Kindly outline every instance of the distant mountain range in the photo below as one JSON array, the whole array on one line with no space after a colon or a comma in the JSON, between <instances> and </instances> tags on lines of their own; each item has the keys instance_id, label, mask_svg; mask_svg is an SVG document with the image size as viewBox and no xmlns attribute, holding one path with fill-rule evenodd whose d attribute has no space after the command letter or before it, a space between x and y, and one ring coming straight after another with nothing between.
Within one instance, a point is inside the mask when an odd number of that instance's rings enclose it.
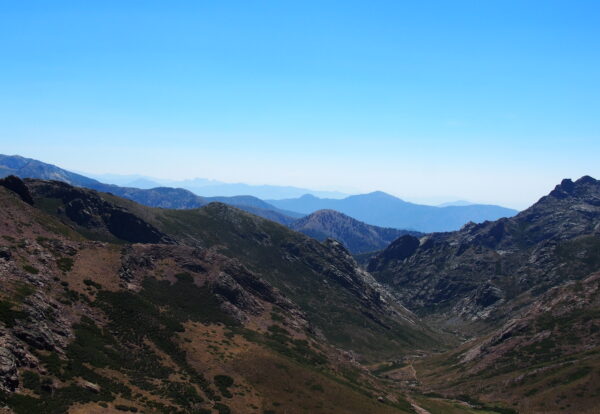
<instances>
[{"instance_id":1,"label":"distant mountain range","mask_svg":"<svg viewBox=\"0 0 600 414\"><path fill-rule=\"evenodd\" d=\"M61 181L72 185L109 193L135 201L146 206L175 209L183 209L198 208L213 202L222 202L234 206L251 213L287 225L304 214L281 210L253 196L209 197L201 197L184 188L161 187L146 189L120 186L102 183L96 180L40 161L19 156L0 155L0 177L14 175L23 178L34 178Z\"/></svg>"},{"instance_id":2,"label":"distant mountain range","mask_svg":"<svg viewBox=\"0 0 600 414\"><path fill-rule=\"evenodd\" d=\"M465 225L455 232L399 235L386 249L370 255L367 268L361 267L341 242L327 238L331 235L360 250L395 237L397 231L367 225L336 211L321 210L287 224L313 237L217 201L194 209L152 208L118 196L57 181L8 177L0 180L0 381L0 404L14 414L78 412L248 412L245 407L260 407L256 412L379 414L442 413L597 413L600 400L600 181L586 175L575 181L565 179L537 203L513 217ZM56 167L12 158L1 165L4 172L18 170L65 179L74 178ZM147 190L108 186L154 203L166 203L182 189L163 188ZM259 210L271 204L242 196L224 198ZM354 197L363 201L391 198L381 193Z\"/></svg>"},{"instance_id":3,"label":"distant mountain range","mask_svg":"<svg viewBox=\"0 0 600 414\"><path fill-rule=\"evenodd\" d=\"M343 199L323 199L308 194L298 198L279 200L267 200L267 202L278 208L308 214L324 209L336 210L363 222L376 226L401 229L408 229L423 232L439 232L456 230L469 222L479 222L495 220L504 217L512 217L518 212L512 209L493 205L483 205L479 204L439 207L410 203L383 192L378 191L367 194L349 196Z\"/></svg>"},{"instance_id":4,"label":"distant mountain range","mask_svg":"<svg viewBox=\"0 0 600 414\"><path fill-rule=\"evenodd\" d=\"M106 184L94 179L37 160L16 156L0 155L0 176L15 175L22 178L33 178L62 181L73 185L110 193L152 207L179 209L197 208L213 202L220 202L237 207L248 212L318 237L343 238L349 249L354 253L366 251L372 247L376 249L384 248L394 237L389 236L391 229L404 229L423 232L455 231L468 222L479 222L512 216L518 212L514 210L492 205L476 205L437 207L409 203L385 193L381 192L350 196L342 199L328 198L321 198L308 194L298 198L265 201L252 195L242 195L206 197L200 196L185 188L159 187L147 189ZM344 214L335 216L331 214L325 216L319 215L299 223L293 223L302 217L319 210L335 210ZM186 183L209 184L215 182L197 178ZM142 184L152 184L143 180L143 176L130 176L131 179L136 179ZM355 230L359 224L348 219L359 220L361 229L370 229L365 232ZM367 225L380 227L385 229L372 228Z\"/></svg>"},{"instance_id":5,"label":"distant mountain range","mask_svg":"<svg viewBox=\"0 0 600 414\"><path fill-rule=\"evenodd\" d=\"M333 238L339 241L347 247L352 253L357 254L376 251L385 248L394 240L403 235L409 234L413 236L419 236L421 233L369 225L334 210L320 210L295 221L288 226L292 229L301 232L318 240L322 241L328 238Z\"/></svg>"},{"instance_id":6,"label":"distant mountain range","mask_svg":"<svg viewBox=\"0 0 600 414\"><path fill-rule=\"evenodd\" d=\"M466 206L476 204L465 200L457 200L455 201L445 202L437 205L437 207L459 206Z\"/></svg>"},{"instance_id":7,"label":"distant mountain range","mask_svg":"<svg viewBox=\"0 0 600 414\"><path fill-rule=\"evenodd\" d=\"M337 198L342 198L348 195L335 191L318 191L309 189L290 186L260 185L253 185L242 183L227 183L215 180L200 178L181 180L167 180L139 175L94 174L81 173L84 175L95 179L102 182L122 186L148 189L165 186L170 187L183 188L203 197L248 195L263 199L279 199L300 197L305 194L311 194L318 197Z\"/></svg>"}]
</instances>

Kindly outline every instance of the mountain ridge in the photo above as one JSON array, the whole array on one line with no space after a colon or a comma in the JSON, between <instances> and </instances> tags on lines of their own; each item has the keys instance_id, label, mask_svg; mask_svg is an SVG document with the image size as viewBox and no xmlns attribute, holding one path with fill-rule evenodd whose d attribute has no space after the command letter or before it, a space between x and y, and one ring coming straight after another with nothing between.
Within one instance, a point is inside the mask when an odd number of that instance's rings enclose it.
<instances>
[{"instance_id":1,"label":"mountain ridge","mask_svg":"<svg viewBox=\"0 0 600 414\"><path fill-rule=\"evenodd\" d=\"M368 224L382 227L412 230L426 233L457 230L469 221L480 222L516 215L517 211L503 207L491 205L472 204L465 206L452 206L440 207L416 204L408 202L381 191L376 191L366 194L352 195L342 199L321 199L317 197L306 195L296 199L278 200L266 200L271 204L279 208L297 211L304 214L309 214L319 210L328 209L335 210Z\"/></svg>"},{"instance_id":2,"label":"mountain ridge","mask_svg":"<svg viewBox=\"0 0 600 414\"><path fill-rule=\"evenodd\" d=\"M139 175L126 175L122 176L110 174L92 174L80 173L86 176L111 184L128 187L150 188L164 186L183 188L193 192L198 195L204 197L227 196L232 196L243 194L251 195L262 199L298 197L304 194L309 193L322 197L341 198L347 194L336 191L327 191L313 190L291 186L263 185L254 185L242 183L228 183L209 179L199 178L180 180L167 180Z\"/></svg>"},{"instance_id":3,"label":"mountain ridge","mask_svg":"<svg viewBox=\"0 0 600 414\"><path fill-rule=\"evenodd\" d=\"M59 167L36 160L18 156L8 156L0 154L0 176L14 175L25 178L51 179L104 192L112 193L154 207L183 209L188 208L197 208L214 201L221 201L249 211L260 216L267 216L269 219L286 224L303 215L290 211L283 211L255 197L241 195L230 197L201 197L184 188L162 187L143 189L106 184L85 176L65 170Z\"/></svg>"},{"instance_id":4,"label":"mountain ridge","mask_svg":"<svg viewBox=\"0 0 600 414\"><path fill-rule=\"evenodd\" d=\"M567 280L583 276L594 270L596 240L600 234L600 182L587 176L575 181L565 179L546 196L514 217L476 224L471 222L456 232L431 234L419 239L405 235L370 261L368 269L380 281L388 284L408 307L420 314L441 315L443 319L454 324L488 320L514 314L514 310L505 307L519 295L531 295L528 301L546 289ZM574 257L576 248L582 249L580 258ZM402 249L398 246L401 242L406 245ZM439 266L431 266L434 260Z\"/></svg>"},{"instance_id":5,"label":"mountain ridge","mask_svg":"<svg viewBox=\"0 0 600 414\"><path fill-rule=\"evenodd\" d=\"M288 226L292 229L298 231L322 241L329 237L333 238L341 242L354 254L359 254L377 251L383 249L392 241L404 234L421 235L421 233L404 230L400 230L369 225L354 219L342 213L332 210L319 210L293 222Z\"/></svg>"},{"instance_id":6,"label":"mountain ridge","mask_svg":"<svg viewBox=\"0 0 600 414\"><path fill-rule=\"evenodd\" d=\"M359 267L348 250L334 239L319 241L219 201L199 208L182 210L149 207L119 196L55 181L11 177L0 179L0 278L0 402L19 414L34 412L61 413L78 406L84 411L136 409L150 412L263 413L274 407L292 413L410 413L427 411L444 413L593 412L598 403L597 380L600 376L600 182L587 175L575 181L565 179L538 202L514 217L469 224L454 232L400 236L370 261L367 271Z\"/></svg>"},{"instance_id":7,"label":"mountain ridge","mask_svg":"<svg viewBox=\"0 0 600 414\"><path fill-rule=\"evenodd\" d=\"M56 181L10 178L0 180L0 276L0 404L7 413L121 412L226 414L237 413L263 414L275 408L292 414L313 413L360 413L407 414L413 411L406 397L370 374L360 362L409 347L444 348L438 336L388 295L364 270L360 269L340 243L329 239L322 243L273 222L216 201L198 209L174 210L148 207L117 196Z\"/></svg>"}]
</instances>

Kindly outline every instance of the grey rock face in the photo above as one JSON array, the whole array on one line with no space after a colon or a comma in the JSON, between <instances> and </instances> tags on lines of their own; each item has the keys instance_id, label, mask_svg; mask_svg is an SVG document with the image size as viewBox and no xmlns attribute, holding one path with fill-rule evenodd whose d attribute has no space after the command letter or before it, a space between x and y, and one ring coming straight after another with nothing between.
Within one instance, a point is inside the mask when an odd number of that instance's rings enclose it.
<instances>
[{"instance_id":1,"label":"grey rock face","mask_svg":"<svg viewBox=\"0 0 600 414\"><path fill-rule=\"evenodd\" d=\"M23 366L32 367L37 366L38 362L36 358L28 352L23 343L13 336L10 330L0 326L0 391L5 392L14 392L19 385L18 368Z\"/></svg>"},{"instance_id":2,"label":"grey rock face","mask_svg":"<svg viewBox=\"0 0 600 414\"><path fill-rule=\"evenodd\" d=\"M397 240L369 263L369 269L379 281L388 285L399 299L411 310L453 323L458 319L467 322L500 318L495 310L518 296L526 293L534 297L550 288L561 284L568 280L580 278L600 268L600 182L590 177L583 177L577 181L565 180L550 193L535 204L512 218L478 224L468 223L460 231L448 233L435 233L422 238L417 246L415 240L405 236Z\"/></svg>"}]
</instances>

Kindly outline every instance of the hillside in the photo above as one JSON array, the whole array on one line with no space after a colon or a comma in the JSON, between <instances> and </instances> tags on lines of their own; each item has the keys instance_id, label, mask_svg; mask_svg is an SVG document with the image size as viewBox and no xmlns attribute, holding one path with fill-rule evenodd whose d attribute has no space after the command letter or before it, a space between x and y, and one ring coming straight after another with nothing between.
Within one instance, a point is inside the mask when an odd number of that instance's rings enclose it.
<instances>
[{"instance_id":1,"label":"hillside","mask_svg":"<svg viewBox=\"0 0 600 414\"><path fill-rule=\"evenodd\" d=\"M574 182L566 179L546 196L513 218L467 225L458 232L427 235L423 237L402 236L371 260L367 269L411 310L431 323L466 339L463 345L447 353L405 358L400 365L389 364L383 376L417 382L422 391L447 398L455 397L470 401L475 406L493 401L502 401L520 413L595 413L599 403L597 382L600 375L600 294L600 181L586 176Z\"/></svg>"},{"instance_id":2,"label":"hillside","mask_svg":"<svg viewBox=\"0 0 600 414\"><path fill-rule=\"evenodd\" d=\"M212 203L200 209L174 210L149 208L115 196L69 186L58 182L34 180L24 180L38 207L58 218L89 238L117 243L122 242L156 242L156 240L135 238L120 228L117 234L111 227L115 210L120 212L119 217L126 214L142 222L161 238L161 242L173 243L214 250L236 259L279 289L311 316L311 321L338 345L351 349L358 353L392 352L395 347L407 347L418 343L435 345L435 339L428 337L427 330L422 329L411 314L396 304L385 300L387 293L379 288L370 275L359 268L350 255L339 243L331 240L321 243L278 224L249 214L221 203ZM335 297L336 301L323 301L322 297ZM332 314L348 320L337 319Z\"/></svg>"},{"instance_id":3,"label":"hillside","mask_svg":"<svg viewBox=\"0 0 600 414\"><path fill-rule=\"evenodd\" d=\"M370 274L361 269L341 243L328 238L322 242L218 201L197 209L175 210L148 207L120 197L59 182L11 177L0 181L0 318L0 398L14 413L163 412L202 413L424 413L513 413L592 412L599 402L596 383L599 375L600 281L600 182L590 177L563 181L548 196L513 218L467 226L454 233L400 236L369 262Z\"/></svg>"},{"instance_id":4,"label":"hillside","mask_svg":"<svg viewBox=\"0 0 600 414\"><path fill-rule=\"evenodd\" d=\"M0 178L5 176L14 175L21 178L33 178L60 181L75 186L88 188L126 198L147 206L174 209L188 209L200 207L216 201L232 205L256 215L284 224L288 224L303 215L290 211L283 211L255 197L249 196L215 197L201 197L184 188L160 187L146 189L126 187L103 183L98 181L37 160L16 156L0 155Z\"/></svg>"},{"instance_id":5,"label":"hillside","mask_svg":"<svg viewBox=\"0 0 600 414\"><path fill-rule=\"evenodd\" d=\"M434 234L418 239L407 236L402 237L372 260L367 268L379 281L389 286L403 303L418 314L436 319L448 327L459 325L491 326L505 320L545 291L566 281L579 279L600 268L600 256L598 250L600 243L600 182L590 177L583 177L576 181L565 180L547 196L514 217L480 224L469 224L458 232Z\"/></svg>"},{"instance_id":6,"label":"hillside","mask_svg":"<svg viewBox=\"0 0 600 414\"><path fill-rule=\"evenodd\" d=\"M70 186L58 181L0 179L0 208L4 218L0 223L0 399L15 413L170 412L193 413L410 413L414 411L404 392L371 376L359 361L374 357L373 351L391 356L404 349L440 347L437 337L413 315L392 301L353 262L349 254L336 242L321 243L276 224L217 202L196 210L152 209L115 196Z\"/></svg>"},{"instance_id":7,"label":"hillside","mask_svg":"<svg viewBox=\"0 0 600 414\"><path fill-rule=\"evenodd\" d=\"M480 222L513 216L518 211L498 206L473 204L465 206L457 206L439 207L415 204L407 202L383 192L378 191L369 194L355 195L340 199L323 199L310 195L305 195L297 199L274 200L266 200L271 204L278 208L295 211L306 214L325 209L335 210L368 224L387 228L408 229L426 233L457 230L468 222Z\"/></svg>"},{"instance_id":8,"label":"hillside","mask_svg":"<svg viewBox=\"0 0 600 414\"><path fill-rule=\"evenodd\" d=\"M417 235L420 233L388 228L384 228L368 225L336 211L332 210L320 210L293 222L288 226L292 229L300 232L321 241L327 238L332 238L341 242L348 250L354 254L358 254L380 250L386 247L394 240L402 235L408 234Z\"/></svg>"},{"instance_id":9,"label":"hillside","mask_svg":"<svg viewBox=\"0 0 600 414\"><path fill-rule=\"evenodd\" d=\"M581 280L551 290L537 299L526 312L483 338L468 342L456 351L429 359L416 364L420 379L428 388L447 395L476 395L482 399L496 401L501 399L523 412L555 413L564 412L593 413L600 404L600 394L598 386L600 375L600 273L595 273Z\"/></svg>"}]
</instances>

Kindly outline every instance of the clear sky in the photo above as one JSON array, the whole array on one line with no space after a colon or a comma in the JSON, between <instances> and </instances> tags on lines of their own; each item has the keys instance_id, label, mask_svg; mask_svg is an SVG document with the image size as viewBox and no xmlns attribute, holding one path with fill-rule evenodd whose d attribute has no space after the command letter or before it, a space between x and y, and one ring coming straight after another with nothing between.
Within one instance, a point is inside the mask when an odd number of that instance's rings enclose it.
<instances>
[{"instance_id":1,"label":"clear sky","mask_svg":"<svg viewBox=\"0 0 600 414\"><path fill-rule=\"evenodd\" d=\"M577 178L585 174L600 178L600 1L503 1L386 1L24 1L0 2L0 153L24 155L71 169L96 173L138 173L165 178L205 177L224 181L288 185L359 192L383 190L409 200L464 199L524 208L565 177Z\"/></svg>"}]
</instances>

